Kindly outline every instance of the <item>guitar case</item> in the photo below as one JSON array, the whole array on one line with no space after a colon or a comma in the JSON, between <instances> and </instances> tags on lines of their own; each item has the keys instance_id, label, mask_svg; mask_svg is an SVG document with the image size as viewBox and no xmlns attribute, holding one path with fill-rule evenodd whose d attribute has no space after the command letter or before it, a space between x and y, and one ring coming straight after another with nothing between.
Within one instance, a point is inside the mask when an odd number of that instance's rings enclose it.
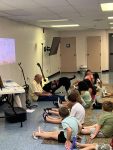
<instances>
[{"instance_id":1,"label":"guitar case","mask_svg":"<svg viewBox=\"0 0 113 150\"><path fill-rule=\"evenodd\" d=\"M4 111L5 117L7 122L11 123L15 123L20 122L22 127L22 121L23 123L26 119L27 121L27 114L25 109L20 107L14 107L12 108L6 108L8 109Z\"/></svg>"}]
</instances>

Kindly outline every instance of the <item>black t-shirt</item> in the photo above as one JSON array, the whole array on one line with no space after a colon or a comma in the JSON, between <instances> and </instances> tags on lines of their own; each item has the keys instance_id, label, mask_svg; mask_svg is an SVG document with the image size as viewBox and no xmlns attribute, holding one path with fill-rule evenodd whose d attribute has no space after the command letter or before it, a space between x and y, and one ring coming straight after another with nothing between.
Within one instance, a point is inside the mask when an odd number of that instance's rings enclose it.
<instances>
[{"instance_id":1,"label":"black t-shirt","mask_svg":"<svg viewBox=\"0 0 113 150\"><path fill-rule=\"evenodd\" d=\"M58 79L58 84L53 84L53 82L52 81L46 84L43 88L43 90L49 92L53 93L62 86L64 86L66 91L68 91L70 87L71 83L69 78L67 77L62 77Z\"/></svg>"}]
</instances>

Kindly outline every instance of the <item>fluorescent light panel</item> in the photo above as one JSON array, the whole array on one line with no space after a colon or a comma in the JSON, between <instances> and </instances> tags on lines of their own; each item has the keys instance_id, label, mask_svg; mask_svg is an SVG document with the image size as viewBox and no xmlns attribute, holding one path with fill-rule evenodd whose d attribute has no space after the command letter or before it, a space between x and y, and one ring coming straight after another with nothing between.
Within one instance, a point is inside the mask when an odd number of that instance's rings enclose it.
<instances>
[{"instance_id":1,"label":"fluorescent light panel","mask_svg":"<svg viewBox=\"0 0 113 150\"><path fill-rule=\"evenodd\" d=\"M52 20L38 20L38 22L57 22L64 21L68 21L68 19L62 19L54 20L56 19Z\"/></svg>"},{"instance_id":2,"label":"fluorescent light panel","mask_svg":"<svg viewBox=\"0 0 113 150\"><path fill-rule=\"evenodd\" d=\"M109 27L112 29L113 29L113 27Z\"/></svg>"},{"instance_id":3,"label":"fluorescent light panel","mask_svg":"<svg viewBox=\"0 0 113 150\"><path fill-rule=\"evenodd\" d=\"M101 6L102 11L113 11L113 3L102 3L100 4Z\"/></svg>"},{"instance_id":4,"label":"fluorescent light panel","mask_svg":"<svg viewBox=\"0 0 113 150\"><path fill-rule=\"evenodd\" d=\"M51 25L51 27L57 27L55 28L66 27L77 27L81 25L77 24L71 24L69 25Z\"/></svg>"},{"instance_id":5,"label":"fluorescent light panel","mask_svg":"<svg viewBox=\"0 0 113 150\"><path fill-rule=\"evenodd\" d=\"M113 19L113 16L109 16L111 17L108 17L108 19Z\"/></svg>"},{"instance_id":6,"label":"fluorescent light panel","mask_svg":"<svg viewBox=\"0 0 113 150\"><path fill-rule=\"evenodd\" d=\"M108 23L111 24L113 24L113 22Z\"/></svg>"}]
</instances>

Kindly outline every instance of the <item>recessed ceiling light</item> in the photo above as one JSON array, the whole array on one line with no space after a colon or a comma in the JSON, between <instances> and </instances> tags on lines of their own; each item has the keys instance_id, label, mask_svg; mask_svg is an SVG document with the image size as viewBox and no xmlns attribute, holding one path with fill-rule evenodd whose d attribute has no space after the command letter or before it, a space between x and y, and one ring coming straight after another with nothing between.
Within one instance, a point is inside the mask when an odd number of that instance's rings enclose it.
<instances>
[{"instance_id":1,"label":"recessed ceiling light","mask_svg":"<svg viewBox=\"0 0 113 150\"><path fill-rule=\"evenodd\" d=\"M111 24L113 24L113 22L108 23Z\"/></svg>"},{"instance_id":2,"label":"recessed ceiling light","mask_svg":"<svg viewBox=\"0 0 113 150\"><path fill-rule=\"evenodd\" d=\"M113 29L113 27L109 27L112 29Z\"/></svg>"},{"instance_id":3,"label":"recessed ceiling light","mask_svg":"<svg viewBox=\"0 0 113 150\"><path fill-rule=\"evenodd\" d=\"M51 27L57 27L55 28L66 27L77 27L81 25L77 24L71 24L69 25L51 25Z\"/></svg>"},{"instance_id":4,"label":"recessed ceiling light","mask_svg":"<svg viewBox=\"0 0 113 150\"><path fill-rule=\"evenodd\" d=\"M113 16L109 16L111 17L108 17L108 19L113 19Z\"/></svg>"},{"instance_id":5,"label":"recessed ceiling light","mask_svg":"<svg viewBox=\"0 0 113 150\"><path fill-rule=\"evenodd\" d=\"M60 19L54 20L56 19L52 20L38 20L38 22L59 22L64 21L68 21L68 19Z\"/></svg>"},{"instance_id":6,"label":"recessed ceiling light","mask_svg":"<svg viewBox=\"0 0 113 150\"><path fill-rule=\"evenodd\" d=\"M113 3L102 3L100 4L101 6L102 11L113 11Z\"/></svg>"}]
</instances>

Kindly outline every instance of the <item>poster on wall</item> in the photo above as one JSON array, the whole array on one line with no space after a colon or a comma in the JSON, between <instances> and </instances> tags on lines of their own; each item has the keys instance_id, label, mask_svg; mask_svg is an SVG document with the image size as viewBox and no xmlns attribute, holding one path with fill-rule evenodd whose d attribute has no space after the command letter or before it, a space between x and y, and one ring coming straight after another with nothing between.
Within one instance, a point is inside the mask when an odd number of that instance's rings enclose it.
<instances>
[{"instance_id":1,"label":"poster on wall","mask_svg":"<svg viewBox=\"0 0 113 150\"><path fill-rule=\"evenodd\" d=\"M11 64L16 62L15 49L15 39L9 38L0 38L0 65L7 64Z\"/></svg>"}]
</instances>

